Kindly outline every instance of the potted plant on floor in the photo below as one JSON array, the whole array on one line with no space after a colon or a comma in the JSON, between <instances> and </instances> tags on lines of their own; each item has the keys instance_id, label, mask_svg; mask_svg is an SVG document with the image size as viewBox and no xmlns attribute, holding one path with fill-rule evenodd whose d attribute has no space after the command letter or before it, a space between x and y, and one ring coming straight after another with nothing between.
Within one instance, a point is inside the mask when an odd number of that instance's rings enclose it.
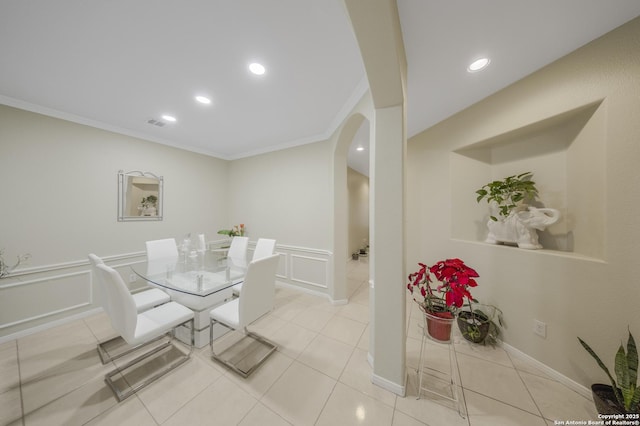
<instances>
[{"instance_id":1,"label":"potted plant on floor","mask_svg":"<svg viewBox=\"0 0 640 426\"><path fill-rule=\"evenodd\" d=\"M629 331L626 353L622 343L615 356L615 372L617 381L613 378L608 369L598 356L585 341L579 338L578 339L581 344L594 359L607 375L610 381L611 386L603 384L595 384L591 385L594 402L597 410L600 414L623 414L627 413L640 414L640 389L638 386L638 355L636 346L632 335Z\"/></svg>"},{"instance_id":2,"label":"potted plant on floor","mask_svg":"<svg viewBox=\"0 0 640 426\"><path fill-rule=\"evenodd\" d=\"M501 333L501 328L503 324L502 317L502 311L494 305L488 305L469 300L468 308L460 310L457 316L457 323L462 335L465 339L474 343L488 343L494 347Z\"/></svg>"},{"instance_id":3,"label":"potted plant on floor","mask_svg":"<svg viewBox=\"0 0 640 426\"><path fill-rule=\"evenodd\" d=\"M414 299L419 305L424 314L428 333L433 339L446 342L450 340L451 328L456 311L463 306L464 299L473 300L468 288L477 286L475 278L479 277L478 272L464 264L462 260L455 258L440 261L430 267L419 262L420 269L409 275L407 289L414 295ZM438 283L434 288L434 282Z\"/></svg>"},{"instance_id":4,"label":"potted plant on floor","mask_svg":"<svg viewBox=\"0 0 640 426\"><path fill-rule=\"evenodd\" d=\"M495 180L484 185L476 191L478 203L484 199L489 203L490 211L490 218L487 225L489 231L485 242L493 244L501 243L514 244L523 249L537 249L542 248L538 240L537 230L542 230L558 221L561 213L556 209L544 208L536 208L525 203L534 201L538 194L535 182L531 180L533 175L530 171L516 175L509 176L501 180Z\"/></svg>"}]
</instances>

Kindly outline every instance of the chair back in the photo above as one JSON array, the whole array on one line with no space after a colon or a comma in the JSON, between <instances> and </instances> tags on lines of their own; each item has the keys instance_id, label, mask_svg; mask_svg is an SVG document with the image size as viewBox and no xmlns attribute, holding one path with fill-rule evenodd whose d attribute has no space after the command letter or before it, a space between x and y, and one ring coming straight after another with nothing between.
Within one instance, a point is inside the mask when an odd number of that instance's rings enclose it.
<instances>
[{"instance_id":1,"label":"chair back","mask_svg":"<svg viewBox=\"0 0 640 426\"><path fill-rule=\"evenodd\" d=\"M148 260L152 260L160 258L169 258L178 257L178 251L175 239L173 238L167 238L169 239L154 240L146 242L146 251Z\"/></svg>"},{"instance_id":2,"label":"chair back","mask_svg":"<svg viewBox=\"0 0 640 426\"><path fill-rule=\"evenodd\" d=\"M273 309L274 301L276 272L279 260L279 256L277 254L250 262L247 271L243 285L240 292L238 312L239 318L239 327L246 327L254 321Z\"/></svg>"},{"instance_id":3,"label":"chair back","mask_svg":"<svg viewBox=\"0 0 640 426\"><path fill-rule=\"evenodd\" d=\"M227 256L233 265L244 269L247 265L247 257L248 241L248 237L235 236L232 240Z\"/></svg>"},{"instance_id":4,"label":"chair back","mask_svg":"<svg viewBox=\"0 0 640 426\"><path fill-rule=\"evenodd\" d=\"M161 273L165 273L169 265L173 264L174 266L178 259L178 249L174 238L167 238L169 239L154 240L146 242L147 262L147 275L149 276Z\"/></svg>"},{"instance_id":5,"label":"chair back","mask_svg":"<svg viewBox=\"0 0 640 426\"><path fill-rule=\"evenodd\" d=\"M107 310L108 296L103 282L102 281L101 275L97 269L97 265L104 264L103 260L95 254L91 253L88 255L92 268L92 275L96 281L96 295L98 300L100 304L106 312Z\"/></svg>"},{"instance_id":6,"label":"chair back","mask_svg":"<svg viewBox=\"0 0 640 426\"><path fill-rule=\"evenodd\" d=\"M137 318L138 316L135 302L132 296L119 273L114 269L103 264L98 264L96 268L108 295L107 312L114 330L120 334L125 341L129 342L133 340L137 324Z\"/></svg>"},{"instance_id":7,"label":"chair back","mask_svg":"<svg viewBox=\"0 0 640 426\"><path fill-rule=\"evenodd\" d=\"M276 240L272 239L258 238L255 249L253 255L252 260L256 260L273 255L275 248Z\"/></svg>"}]
</instances>

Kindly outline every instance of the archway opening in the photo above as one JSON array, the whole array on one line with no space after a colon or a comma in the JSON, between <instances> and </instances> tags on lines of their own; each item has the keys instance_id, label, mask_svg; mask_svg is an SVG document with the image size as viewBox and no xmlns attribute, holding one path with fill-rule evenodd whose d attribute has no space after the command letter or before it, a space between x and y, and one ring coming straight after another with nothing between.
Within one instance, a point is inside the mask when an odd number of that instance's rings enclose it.
<instances>
[{"instance_id":1,"label":"archway opening","mask_svg":"<svg viewBox=\"0 0 640 426\"><path fill-rule=\"evenodd\" d=\"M348 182L349 172L349 153L351 146L358 155L351 160L352 166L362 170L353 172L360 175L359 179L363 184L366 179L367 197L368 202L368 176L364 177L363 170L368 174L369 154L370 122L363 114L355 113L346 119L338 137L334 152L334 183L334 220L333 257L334 261L332 298L335 303L347 303L349 295L346 266L356 248L363 244L362 238L366 238L366 245L369 241L369 237L368 203L366 209L366 230L362 219L350 220L351 203L361 206L362 200L351 199ZM362 151L356 151L357 146L367 147ZM362 210L356 213L362 218ZM359 164L355 164L357 158L360 158ZM366 163L366 169L362 168ZM359 223L356 227L355 222Z\"/></svg>"},{"instance_id":2,"label":"archway opening","mask_svg":"<svg viewBox=\"0 0 640 426\"><path fill-rule=\"evenodd\" d=\"M364 271L364 277L368 282L368 259L370 235L369 206L370 187L369 180L370 129L368 120L364 120L358 129L349 147L347 158L347 180L348 212L347 241L348 253L352 256L347 271L347 295L350 300L354 293L362 284L361 279L363 274L354 272L359 271Z\"/></svg>"}]
</instances>

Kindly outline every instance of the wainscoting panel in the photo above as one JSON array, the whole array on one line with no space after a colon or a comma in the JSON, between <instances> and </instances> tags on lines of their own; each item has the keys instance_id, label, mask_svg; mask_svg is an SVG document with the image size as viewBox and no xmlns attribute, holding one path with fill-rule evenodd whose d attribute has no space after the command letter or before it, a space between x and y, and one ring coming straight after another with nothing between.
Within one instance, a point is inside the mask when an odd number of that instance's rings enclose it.
<instances>
[{"instance_id":1,"label":"wainscoting panel","mask_svg":"<svg viewBox=\"0 0 640 426\"><path fill-rule=\"evenodd\" d=\"M98 294L94 293L96 287L88 259L81 259L58 264L44 265L16 270L13 274L0 281L0 342L20 337L42 329L76 319L80 316L92 314L101 306ZM326 250L284 245L276 245L275 251L280 257L276 278L278 283L285 286L294 287L306 292L325 296L331 300L332 286L332 253ZM136 291L148 285L143 279L135 277L130 266L145 262L145 252L134 252L103 257L104 262L117 270L132 291ZM255 242L250 242L249 258L252 256Z\"/></svg>"},{"instance_id":2,"label":"wainscoting panel","mask_svg":"<svg viewBox=\"0 0 640 426\"><path fill-rule=\"evenodd\" d=\"M23 336L52 326L59 325L67 320L72 320L100 309L100 295L95 292L96 286L88 258L56 264L44 265L16 270L14 273L0 281L0 342ZM106 257L102 259L119 272L132 291L148 286L146 282L138 278L134 282L130 282L131 270L130 265L144 261L145 252L137 252Z\"/></svg>"},{"instance_id":3,"label":"wainscoting panel","mask_svg":"<svg viewBox=\"0 0 640 426\"><path fill-rule=\"evenodd\" d=\"M276 278L278 279L282 279L286 280L288 276L287 272L289 269L288 265L289 261L289 257L285 254L281 253L276 253L279 254L280 258L276 272Z\"/></svg>"},{"instance_id":4,"label":"wainscoting panel","mask_svg":"<svg viewBox=\"0 0 640 426\"><path fill-rule=\"evenodd\" d=\"M277 244L275 252L281 255L277 276L277 281L282 284L301 289L306 292L326 296L331 300L332 284L333 279L331 267L332 268L333 255L331 251L296 246L280 245Z\"/></svg>"},{"instance_id":5,"label":"wainscoting panel","mask_svg":"<svg viewBox=\"0 0 640 426\"><path fill-rule=\"evenodd\" d=\"M291 280L295 282L327 289L327 283L329 274L328 267L329 263L327 259L320 258L316 257L296 255L291 255Z\"/></svg>"},{"instance_id":6,"label":"wainscoting panel","mask_svg":"<svg viewBox=\"0 0 640 426\"><path fill-rule=\"evenodd\" d=\"M49 276L14 282L0 286L0 330L24 323L32 322L36 320L69 311L74 311L79 308L91 306L93 296L92 291L90 271L87 270L62 274L57 274Z\"/></svg>"}]
</instances>

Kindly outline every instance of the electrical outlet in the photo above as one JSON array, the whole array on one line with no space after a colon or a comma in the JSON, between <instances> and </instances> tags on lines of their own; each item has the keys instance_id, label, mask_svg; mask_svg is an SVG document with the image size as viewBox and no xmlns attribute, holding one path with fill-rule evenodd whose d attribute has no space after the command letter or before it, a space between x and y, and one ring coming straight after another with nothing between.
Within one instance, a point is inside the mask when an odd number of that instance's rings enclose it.
<instances>
[{"instance_id":1,"label":"electrical outlet","mask_svg":"<svg viewBox=\"0 0 640 426\"><path fill-rule=\"evenodd\" d=\"M542 337L542 338L546 338L546 330L547 326L546 323L542 322L538 320L534 320L533 331L536 334Z\"/></svg>"},{"instance_id":2,"label":"electrical outlet","mask_svg":"<svg viewBox=\"0 0 640 426\"><path fill-rule=\"evenodd\" d=\"M129 278L129 282L132 283L136 281L137 281L137 275L135 274L130 274Z\"/></svg>"}]
</instances>

